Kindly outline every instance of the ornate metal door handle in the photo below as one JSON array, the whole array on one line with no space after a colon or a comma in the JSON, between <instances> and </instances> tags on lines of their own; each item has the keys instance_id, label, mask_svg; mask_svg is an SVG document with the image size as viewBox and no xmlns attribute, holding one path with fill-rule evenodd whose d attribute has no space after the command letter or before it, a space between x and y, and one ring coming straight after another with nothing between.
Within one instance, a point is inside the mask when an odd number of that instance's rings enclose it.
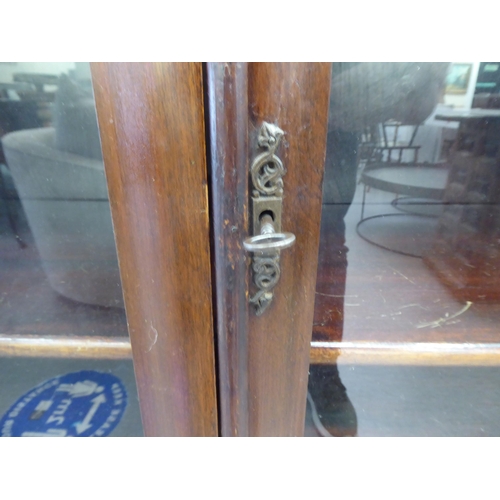
<instances>
[{"instance_id":1,"label":"ornate metal door handle","mask_svg":"<svg viewBox=\"0 0 500 500\"><path fill-rule=\"evenodd\" d=\"M295 234L281 232L281 219L283 192L283 177L286 171L280 158L275 154L284 133L280 128L275 125L264 122L259 132L258 145L267 150L257 156L251 164L251 175L254 188L252 200L253 222L253 236L244 240L243 245L246 250L254 253L252 264L252 268L254 272L254 282L258 290L250 299L251 303L255 305L257 315L260 316L269 306L273 297L273 290L279 280L281 272L279 262L281 250L292 246L295 242Z\"/></svg>"}]
</instances>

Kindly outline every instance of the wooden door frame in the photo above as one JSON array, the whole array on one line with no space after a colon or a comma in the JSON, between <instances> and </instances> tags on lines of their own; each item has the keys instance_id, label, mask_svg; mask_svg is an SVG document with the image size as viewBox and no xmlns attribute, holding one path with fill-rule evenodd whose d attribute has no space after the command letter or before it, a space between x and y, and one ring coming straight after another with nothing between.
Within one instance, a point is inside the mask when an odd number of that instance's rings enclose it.
<instances>
[{"instance_id":1,"label":"wooden door frame","mask_svg":"<svg viewBox=\"0 0 500 500\"><path fill-rule=\"evenodd\" d=\"M210 122L211 170L215 273L216 319L218 337L219 390L221 433L226 436L303 436L319 241L322 194L321 190L325 157L331 66L326 63L208 63L207 68L207 102ZM295 247L281 253L282 274L269 310L257 318L248 300L252 287L250 256L244 251L242 242L249 234L249 162L259 152L256 140L258 129L264 121L278 125L286 133L279 153L286 167L282 222L283 230L294 233L298 239Z\"/></svg>"},{"instance_id":2,"label":"wooden door frame","mask_svg":"<svg viewBox=\"0 0 500 500\"><path fill-rule=\"evenodd\" d=\"M146 436L213 436L218 435L213 328L209 213L203 97L202 63L91 63L91 69L109 194L144 431Z\"/></svg>"},{"instance_id":3,"label":"wooden door frame","mask_svg":"<svg viewBox=\"0 0 500 500\"><path fill-rule=\"evenodd\" d=\"M303 434L321 210L321 188L326 142L330 65L313 63L210 63L206 65L207 126L209 133L211 200L208 204L201 64L136 64L94 63L92 69L101 137L144 428L146 435L217 435L217 408L215 392L211 267L212 261L217 333L220 428L222 436L297 436ZM297 245L281 255L282 276L270 309L258 318L247 300L253 288L249 255L243 251L242 240L249 235L249 163L257 153L256 136L262 121L278 124L286 134L279 153L287 169L283 207L283 229L297 234ZM210 255L209 208L212 222L212 260Z\"/></svg>"}]
</instances>

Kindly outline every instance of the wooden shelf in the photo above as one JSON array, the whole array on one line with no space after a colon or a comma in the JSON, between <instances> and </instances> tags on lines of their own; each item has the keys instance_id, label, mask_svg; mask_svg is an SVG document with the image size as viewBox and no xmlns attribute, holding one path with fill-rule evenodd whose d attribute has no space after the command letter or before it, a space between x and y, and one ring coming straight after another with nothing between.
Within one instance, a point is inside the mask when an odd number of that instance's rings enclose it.
<instances>
[{"instance_id":1,"label":"wooden shelf","mask_svg":"<svg viewBox=\"0 0 500 500\"><path fill-rule=\"evenodd\" d=\"M362 240L354 231L361 212L359 204L362 192L362 185L346 217L346 244L349 249L346 285L345 292L339 284L342 280L341 273L335 270L335 258L319 258L324 267L319 269L316 292L317 296L313 342L347 343L351 342L356 344L364 342L398 344L443 344L500 345L500 302L468 302L457 298L450 290L421 259L399 255L376 247ZM389 205L395 195L373 190L370 194L369 215L395 210ZM388 235L394 234L391 247L400 247L401 243L398 238L411 238L411 217L409 219L407 232L391 232L391 217L386 220ZM330 248L321 248L319 252L334 253L334 246ZM323 217L328 217L328 209L323 209ZM418 238L413 245L422 245Z\"/></svg>"},{"instance_id":2,"label":"wooden shelf","mask_svg":"<svg viewBox=\"0 0 500 500\"><path fill-rule=\"evenodd\" d=\"M316 342L311 342L310 360L311 364L328 364L338 362L342 364L383 365L436 366L500 366L500 343L492 344L423 343L408 343L402 342L398 343L378 342Z\"/></svg>"},{"instance_id":3,"label":"wooden shelf","mask_svg":"<svg viewBox=\"0 0 500 500\"><path fill-rule=\"evenodd\" d=\"M60 336L44 337L33 335L29 336L11 335L0 335L0 356L36 357L79 358L104 359L127 359L132 358L130 340L125 337L105 338L107 337L90 337Z\"/></svg>"}]
</instances>

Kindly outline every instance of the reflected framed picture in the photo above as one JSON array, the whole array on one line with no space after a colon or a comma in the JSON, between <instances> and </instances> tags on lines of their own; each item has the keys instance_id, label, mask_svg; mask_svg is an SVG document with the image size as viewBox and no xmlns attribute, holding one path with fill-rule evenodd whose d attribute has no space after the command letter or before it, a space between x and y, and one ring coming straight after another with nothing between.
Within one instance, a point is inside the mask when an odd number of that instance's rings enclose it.
<instances>
[{"instance_id":1,"label":"reflected framed picture","mask_svg":"<svg viewBox=\"0 0 500 500\"><path fill-rule=\"evenodd\" d=\"M472 63L452 63L448 72L446 79L446 87L445 94L466 94L469 83L470 78L472 69Z\"/></svg>"}]
</instances>

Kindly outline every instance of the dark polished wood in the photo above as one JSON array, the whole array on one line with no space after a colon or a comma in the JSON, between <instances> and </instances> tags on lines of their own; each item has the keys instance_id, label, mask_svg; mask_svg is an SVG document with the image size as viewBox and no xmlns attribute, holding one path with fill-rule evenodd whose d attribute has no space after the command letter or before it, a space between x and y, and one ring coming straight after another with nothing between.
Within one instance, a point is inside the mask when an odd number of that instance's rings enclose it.
<instances>
[{"instance_id":1,"label":"dark polished wood","mask_svg":"<svg viewBox=\"0 0 500 500\"><path fill-rule=\"evenodd\" d=\"M216 320L218 335L218 352L220 427L222 436L247 436L249 431L248 424L248 359L247 355L248 293L247 255L241 243L248 234L249 205L248 200L248 114L247 63L207 63L207 86L210 142L213 237L216 303Z\"/></svg>"},{"instance_id":2,"label":"dark polished wood","mask_svg":"<svg viewBox=\"0 0 500 500\"><path fill-rule=\"evenodd\" d=\"M278 154L287 170L284 180L284 195L282 219L282 230L296 234L296 246L281 252L281 278L275 289L273 303L262 316L257 317L252 308L248 306L249 321L248 334L249 396L249 434L255 436L290 436L303 435L306 401L309 355L315 291L322 195L321 190L326 144L327 117L331 69L330 64L306 63L253 63L248 65L249 160L259 152L256 140L257 132L263 121L278 125L285 133ZM250 274L250 255L247 262Z\"/></svg>"},{"instance_id":3,"label":"dark polished wood","mask_svg":"<svg viewBox=\"0 0 500 500\"><path fill-rule=\"evenodd\" d=\"M471 110L465 113L451 113L449 117L437 115L436 119L453 120L454 116L460 120L460 127L449 157L450 171L444 197L446 205L440 217L432 250L425 254L424 260L444 284L445 283L458 299L474 302L483 302L500 303L500 254L499 247L500 225L500 168L500 110Z\"/></svg>"},{"instance_id":4,"label":"dark polished wood","mask_svg":"<svg viewBox=\"0 0 500 500\"><path fill-rule=\"evenodd\" d=\"M217 434L217 424L211 291L210 243L204 120L201 64L133 63L94 63L92 69L97 109L114 226L144 429L146 436L213 436Z\"/></svg>"},{"instance_id":5,"label":"dark polished wood","mask_svg":"<svg viewBox=\"0 0 500 500\"><path fill-rule=\"evenodd\" d=\"M321 211L321 185L325 152L330 73L330 64L284 64L266 63L232 64L223 63L207 65L211 141L214 242L218 326L221 424L222 435L279 436L303 435L309 358ZM281 275L272 304L261 317L256 316L252 305L248 301L255 291L251 271L251 255L244 253L242 242L249 234L249 163L261 151L257 145L257 132L264 121L275 124L286 132L278 153L286 168L282 221L282 230L294 233L297 238L296 246L281 253Z\"/></svg>"},{"instance_id":6,"label":"dark polished wood","mask_svg":"<svg viewBox=\"0 0 500 500\"><path fill-rule=\"evenodd\" d=\"M346 288L343 305L332 320L314 324L312 341L333 343L342 342L361 344L367 342L420 344L430 343L469 344L476 345L500 343L500 333L497 326L500 321L500 303L474 302L469 304L464 300L459 300L445 284L428 267L422 259L400 255L374 246L361 239L355 229L361 213L360 200L363 186L359 185L354 201L345 218L346 228L346 244L349 249ZM408 215L397 227L395 220L390 217L381 218L377 226L373 226L373 235L380 233L380 241L392 248L432 248L435 230L438 226L438 218L430 219L432 225L427 236L419 233L417 239L412 239L416 218ZM317 296L316 306L319 317L329 318L327 313L339 305L338 297L320 294L337 274L333 271L334 261L322 260L324 266L318 271ZM379 213L399 213L389 204L395 195L373 190L370 194L371 205L367 205L368 216ZM325 223L330 214L329 210L323 210ZM329 251L325 246L320 252ZM318 359L315 353L311 360ZM410 208L417 209L416 205Z\"/></svg>"}]
</instances>

